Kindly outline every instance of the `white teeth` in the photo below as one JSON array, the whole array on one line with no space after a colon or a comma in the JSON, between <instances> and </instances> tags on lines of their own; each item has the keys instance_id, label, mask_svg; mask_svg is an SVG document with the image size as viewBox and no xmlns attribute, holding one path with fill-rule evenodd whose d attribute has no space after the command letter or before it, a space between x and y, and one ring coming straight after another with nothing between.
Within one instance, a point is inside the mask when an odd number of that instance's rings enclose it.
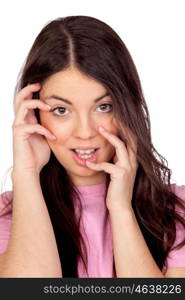
<instances>
[{"instance_id":1,"label":"white teeth","mask_svg":"<svg viewBox=\"0 0 185 300\"><path fill-rule=\"evenodd\" d=\"M80 154L90 154L95 151L95 149L91 149L85 150L75 149L75 153L76 152Z\"/></svg>"},{"instance_id":2,"label":"white teeth","mask_svg":"<svg viewBox=\"0 0 185 300\"><path fill-rule=\"evenodd\" d=\"M74 150L80 158L87 159L91 157L92 157L92 156L96 150L97 149L90 149L84 150L78 149L74 149Z\"/></svg>"},{"instance_id":3,"label":"white teeth","mask_svg":"<svg viewBox=\"0 0 185 300\"><path fill-rule=\"evenodd\" d=\"M77 155L81 158L86 159L90 158L92 155L93 154L89 155L82 155L78 153Z\"/></svg>"}]
</instances>

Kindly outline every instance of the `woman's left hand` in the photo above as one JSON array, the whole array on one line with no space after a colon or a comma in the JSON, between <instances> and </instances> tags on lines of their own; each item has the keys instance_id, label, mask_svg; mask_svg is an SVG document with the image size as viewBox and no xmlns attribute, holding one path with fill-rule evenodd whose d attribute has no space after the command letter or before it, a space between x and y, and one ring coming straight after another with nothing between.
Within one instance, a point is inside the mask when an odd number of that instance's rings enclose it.
<instances>
[{"instance_id":1,"label":"woman's left hand","mask_svg":"<svg viewBox=\"0 0 185 300\"><path fill-rule=\"evenodd\" d=\"M131 203L133 190L138 164L136 157L137 149L137 142L131 131L127 129L127 134L126 138L128 142L126 147L124 142L120 138L104 129L103 132L100 128L99 131L115 148L115 155L113 159L114 164L106 162L96 163L87 164L88 167L98 171L102 170L110 174L110 182L108 188L106 200L106 204L109 211L120 209L132 209ZM130 148L133 147L134 151Z\"/></svg>"}]
</instances>

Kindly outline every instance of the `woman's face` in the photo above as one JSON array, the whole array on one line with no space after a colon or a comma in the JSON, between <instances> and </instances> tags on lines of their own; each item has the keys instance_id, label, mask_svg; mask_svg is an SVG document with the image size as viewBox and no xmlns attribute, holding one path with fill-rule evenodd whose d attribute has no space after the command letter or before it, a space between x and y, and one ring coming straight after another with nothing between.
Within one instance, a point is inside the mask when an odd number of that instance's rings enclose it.
<instances>
[{"instance_id":1,"label":"woman's face","mask_svg":"<svg viewBox=\"0 0 185 300\"><path fill-rule=\"evenodd\" d=\"M72 149L95 149L100 148L93 155L88 153L79 155L91 155L95 162L107 162L111 160L115 153L115 148L98 132L98 127L102 126L110 132L118 136L118 128L115 121L113 122L114 113L112 100L104 86L95 80L84 75L74 68L58 72L48 78L42 85L40 92L40 99L51 106L51 111L47 112L40 110L40 120L42 125L51 131L56 137L55 141L47 140L50 147L57 159L66 170L73 182L77 186L90 185L105 182L107 174L103 171L97 171L89 169L86 165L86 158L80 158ZM55 96L65 99L64 100L56 99Z\"/></svg>"}]
</instances>

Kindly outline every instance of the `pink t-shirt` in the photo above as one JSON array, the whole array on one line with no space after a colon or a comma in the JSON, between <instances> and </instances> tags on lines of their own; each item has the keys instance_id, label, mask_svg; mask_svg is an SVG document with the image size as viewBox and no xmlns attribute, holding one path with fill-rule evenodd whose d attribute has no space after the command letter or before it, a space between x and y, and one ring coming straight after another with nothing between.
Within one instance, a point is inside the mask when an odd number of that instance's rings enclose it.
<instances>
[{"instance_id":1,"label":"pink t-shirt","mask_svg":"<svg viewBox=\"0 0 185 300\"><path fill-rule=\"evenodd\" d=\"M95 277L99 278L108 277L116 277L113 266L114 259L113 254L112 234L109 214L105 202L105 192L106 184L104 183L88 186L81 186L77 187L81 196L80 198L82 206L82 216L80 226L80 230L84 238L87 250L88 260L88 273L87 275L80 259L78 265L78 277ZM4 217L0 217L0 253L6 252L11 226L11 221L12 215L11 213ZM173 267L181 267L185 268L185 245L183 247L177 250L171 251L166 261L166 265L168 268ZM172 185L175 192L179 197L185 200L185 185L181 186ZM184 229L177 225L177 235L175 243L179 242L184 236ZM5 192L8 199L10 199L12 195L11 191ZM2 197L0 194L0 211L3 206ZM78 214L77 204L76 206L76 211Z\"/></svg>"},{"instance_id":2,"label":"pink t-shirt","mask_svg":"<svg viewBox=\"0 0 185 300\"><path fill-rule=\"evenodd\" d=\"M80 230L86 242L86 245L88 257L88 273L87 275L84 269L81 260L79 261L78 268L78 278L87 277L96 277L100 278L107 277L116 277L113 268L113 257L112 234L109 214L106 206L105 199L106 183L87 186L82 186L76 187L80 193L80 198L82 206L82 215L80 227Z\"/></svg>"}]
</instances>

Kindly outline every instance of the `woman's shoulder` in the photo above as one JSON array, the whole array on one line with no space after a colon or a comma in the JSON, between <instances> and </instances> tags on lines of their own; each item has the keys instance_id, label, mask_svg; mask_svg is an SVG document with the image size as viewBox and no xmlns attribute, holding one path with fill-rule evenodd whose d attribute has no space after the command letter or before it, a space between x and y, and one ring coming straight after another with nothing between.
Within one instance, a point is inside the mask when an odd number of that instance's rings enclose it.
<instances>
[{"instance_id":1,"label":"woman's shoulder","mask_svg":"<svg viewBox=\"0 0 185 300\"><path fill-rule=\"evenodd\" d=\"M183 200L185 200L185 185L183 185L171 184L171 188L174 193L180 198Z\"/></svg>"},{"instance_id":2,"label":"woman's shoulder","mask_svg":"<svg viewBox=\"0 0 185 300\"><path fill-rule=\"evenodd\" d=\"M0 194L0 254L4 253L6 251L8 243L11 228L12 218L12 195L12 191L7 191Z\"/></svg>"},{"instance_id":3,"label":"woman's shoulder","mask_svg":"<svg viewBox=\"0 0 185 300\"><path fill-rule=\"evenodd\" d=\"M185 245L181 246L183 247L177 249L177 248L170 251L167 258L166 257L165 268L185 268L185 259L184 261L185 253ZM176 246L182 242L185 238L185 232L184 227L181 223L177 222L176 225L176 234L175 241L173 246ZM172 193L173 191L182 201L185 208L185 185L179 185L173 184L171 185L172 189ZM181 208L183 207L176 206L176 209L175 209L178 213L184 220L185 216L185 209Z\"/></svg>"},{"instance_id":4,"label":"woman's shoulder","mask_svg":"<svg viewBox=\"0 0 185 300\"><path fill-rule=\"evenodd\" d=\"M185 216L185 185L182 185L172 184L171 187L172 192L182 200L182 204L184 205L184 210L183 208L176 205L176 209L175 210L184 216Z\"/></svg>"},{"instance_id":5,"label":"woman's shoulder","mask_svg":"<svg viewBox=\"0 0 185 300\"><path fill-rule=\"evenodd\" d=\"M5 207L8 207L8 210L12 205L12 198L13 192L9 190L10 191L6 191L0 194L0 217L3 211L4 212Z\"/></svg>"},{"instance_id":6,"label":"woman's shoulder","mask_svg":"<svg viewBox=\"0 0 185 300\"><path fill-rule=\"evenodd\" d=\"M0 204L2 204L4 202L9 203L10 200L11 202L13 191L9 190L8 191L2 192L0 195Z\"/></svg>"}]
</instances>

